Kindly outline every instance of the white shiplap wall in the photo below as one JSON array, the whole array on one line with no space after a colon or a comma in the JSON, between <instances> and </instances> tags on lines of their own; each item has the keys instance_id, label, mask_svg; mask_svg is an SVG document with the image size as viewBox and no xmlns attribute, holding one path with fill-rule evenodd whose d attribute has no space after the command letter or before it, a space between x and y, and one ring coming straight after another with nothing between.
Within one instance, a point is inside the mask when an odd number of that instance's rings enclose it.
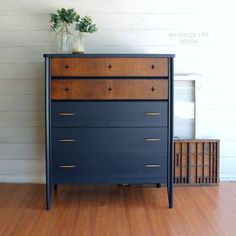
<instances>
[{"instance_id":1,"label":"white shiplap wall","mask_svg":"<svg viewBox=\"0 0 236 236\"><path fill-rule=\"evenodd\" d=\"M44 182L44 112L43 53L53 52L54 48L53 36L48 30L48 14L58 8L65 7L73 7L80 11L82 15L88 14L93 17L99 29L98 33L88 36L87 41L87 51L97 53L176 53L175 68L177 74L183 74L194 73L201 74L198 79L198 91L197 138L221 138L221 179L236 179L236 140L235 136L236 126L235 86L234 59L235 43L233 1L229 0L222 1L168 0L164 1L154 0L56 0L51 1L45 0L30 1L26 0L1 0L0 5L0 182Z\"/></svg>"}]
</instances>

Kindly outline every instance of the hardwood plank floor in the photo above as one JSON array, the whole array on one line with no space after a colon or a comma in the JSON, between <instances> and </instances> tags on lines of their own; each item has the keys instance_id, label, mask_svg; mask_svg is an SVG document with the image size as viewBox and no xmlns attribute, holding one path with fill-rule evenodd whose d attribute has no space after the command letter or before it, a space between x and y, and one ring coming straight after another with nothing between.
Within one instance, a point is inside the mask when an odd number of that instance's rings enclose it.
<instances>
[{"instance_id":1,"label":"hardwood plank floor","mask_svg":"<svg viewBox=\"0 0 236 236\"><path fill-rule=\"evenodd\" d=\"M59 186L57 191L53 195L53 203L51 211L44 210L44 197L45 193L44 185L28 184L0 184L0 236L75 236L163 236L167 235L172 236L200 236L236 236L236 183L221 183L220 186L206 187L175 187L175 205L174 209L169 209L167 203L167 195L165 186L161 188L147 187L126 187L115 185L71 185Z\"/></svg>"}]
</instances>

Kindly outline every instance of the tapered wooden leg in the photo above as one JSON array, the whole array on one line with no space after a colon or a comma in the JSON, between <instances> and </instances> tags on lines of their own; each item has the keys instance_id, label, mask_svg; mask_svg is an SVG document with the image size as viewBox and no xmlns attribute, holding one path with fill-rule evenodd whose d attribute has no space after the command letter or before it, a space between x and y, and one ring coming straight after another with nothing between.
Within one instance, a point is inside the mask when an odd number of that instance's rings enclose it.
<instances>
[{"instance_id":1,"label":"tapered wooden leg","mask_svg":"<svg viewBox=\"0 0 236 236\"><path fill-rule=\"evenodd\" d=\"M169 208L173 208L173 204L174 206L173 201L173 187L169 187L168 192L168 196Z\"/></svg>"},{"instance_id":2,"label":"tapered wooden leg","mask_svg":"<svg viewBox=\"0 0 236 236\"><path fill-rule=\"evenodd\" d=\"M46 210L50 210L51 206L51 185L52 184L48 183L46 185Z\"/></svg>"}]
</instances>

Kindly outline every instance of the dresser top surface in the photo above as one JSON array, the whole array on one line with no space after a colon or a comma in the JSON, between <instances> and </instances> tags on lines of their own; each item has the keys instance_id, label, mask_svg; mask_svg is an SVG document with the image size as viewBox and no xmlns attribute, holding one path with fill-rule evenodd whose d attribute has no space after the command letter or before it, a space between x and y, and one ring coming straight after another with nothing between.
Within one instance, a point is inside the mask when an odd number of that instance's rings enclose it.
<instances>
[{"instance_id":1,"label":"dresser top surface","mask_svg":"<svg viewBox=\"0 0 236 236\"><path fill-rule=\"evenodd\" d=\"M110 58L171 58L175 57L175 54L94 54L90 53L82 54L67 54L63 53L65 54L44 54L44 57L47 58L105 58L103 57Z\"/></svg>"}]
</instances>

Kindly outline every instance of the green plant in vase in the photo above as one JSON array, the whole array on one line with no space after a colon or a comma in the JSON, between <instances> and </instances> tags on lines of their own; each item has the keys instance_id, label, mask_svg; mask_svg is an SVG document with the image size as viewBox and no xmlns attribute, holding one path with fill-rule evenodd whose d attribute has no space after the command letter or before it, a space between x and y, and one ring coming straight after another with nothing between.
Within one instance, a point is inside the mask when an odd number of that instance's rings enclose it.
<instances>
[{"instance_id":1,"label":"green plant in vase","mask_svg":"<svg viewBox=\"0 0 236 236\"><path fill-rule=\"evenodd\" d=\"M70 27L73 23L78 22L79 22L80 18L80 16L73 8L69 9L61 8L56 11L56 13L50 13L50 23L51 21L50 29L54 32L56 33L57 43L57 51L60 52L71 52L72 40L72 35L70 31Z\"/></svg>"},{"instance_id":2,"label":"green plant in vase","mask_svg":"<svg viewBox=\"0 0 236 236\"><path fill-rule=\"evenodd\" d=\"M75 30L79 32L78 35L76 35L73 46L73 53L84 53L85 51L84 42L84 38L87 33L93 33L97 31L97 29L96 24L93 24L91 17L87 16L80 18L78 22L76 23Z\"/></svg>"}]
</instances>

